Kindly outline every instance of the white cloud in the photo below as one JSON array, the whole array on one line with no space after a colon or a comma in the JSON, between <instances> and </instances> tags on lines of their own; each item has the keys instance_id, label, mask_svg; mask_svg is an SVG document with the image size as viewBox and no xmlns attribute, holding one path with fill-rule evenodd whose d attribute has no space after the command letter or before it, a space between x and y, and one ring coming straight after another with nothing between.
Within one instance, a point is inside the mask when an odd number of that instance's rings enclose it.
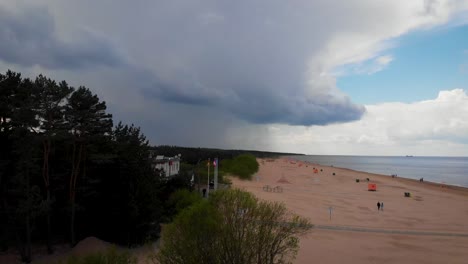
<instances>
[{"instance_id":1,"label":"white cloud","mask_svg":"<svg viewBox=\"0 0 468 264\"><path fill-rule=\"evenodd\" d=\"M392 61L393 61L393 57L390 55L384 55L386 56L381 56L377 57L375 61L376 61L378 65L386 66L387 65Z\"/></svg>"},{"instance_id":2,"label":"white cloud","mask_svg":"<svg viewBox=\"0 0 468 264\"><path fill-rule=\"evenodd\" d=\"M428 28L448 22L451 16L468 8L467 2L453 0L439 1L411 1L401 0L397 1L372 2L358 3L354 1L347 1L343 8L350 8L354 16L349 15L344 17L340 30L334 32L324 46L321 52L311 57L308 63L309 69L308 73L309 83L321 83L325 82L333 87L335 76L352 73L356 74L371 74L383 69L383 64L376 63L372 66L362 64L367 61L379 57L381 53L396 45L392 40L415 29ZM383 56L384 62L388 58ZM349 20L355 17L360 19Z\"/></svg>"},{"instance_id":3,"label":"white cloud","mask_svg":"<svg viewBox=\"0 0 468 264\"><path fill-rule=\"evenodd\" d=\"M368 74L373 74L383 70L394 60L393 56L389 55L382 55L384 56L380 56L375 59L374 60L370 67L366 69L362 69Z\"/></svg>"},{"instance_id":4,"label":"white cloud","mask_svg":"<svg viewBox=\"0 0 468 264\"><path fill-rule=\"evenodd\" d=\"M276 130L270 130L270 135L277 144L275 148L287 151L294 151L311 154L338 154L361 155L404 155L408 154L419 155L452 155L468 156L468 95L462 88L447 91L441 91L436 99L410 103L387 103L376 105L366 105L367 112L361 120L344 124L337 124L324 127L314 126L309 128L301 127L275 126Z\"/></svg>"},{"instance_id":5,"label":"white cloud","mask_svg":"<svg viewBox=\"0 0 468 264\"><path fill-rule=\"evenodd\" d=\"M380 106L370 106L362 120L346 124L323 127L291 127L275 123L303 124L324 124L358 119L363 112L363 108L356 104L336 86L336 79L342 69L349 73L371 74L389 66L393 58L388 50L397 45L394 39L411 32L449 23L453 17L462 16L468 8L467 1L447 0L436 1L414 0L376 1L372 0L324 1L295 1L293 5L287 1L160 1L146 0L138 1L92 0L72 1L50 0L30 0L12 1L0 0L0 7L9 6L8 10L40 6L47 10L54 25L49 34L64 43L73 43L80 39L80 30L91 30L111 44L133 68L95 67L91 65L78 72L62 68L49 69L39 62L30 64L43 73L59 80L66 79L76 85L85 85L95 90L112 106L115 118L147 127L146 133L153 142L190 145L208 142L212 131L216 128L218 147L222 147L223 140L227 146L236 146L248 148L269 148L281 151L286 139L300 151L302 144L323 142L323 152L341 153L340 149L326 149L326 143L340 142L348 153L362 146L394 146L394 139L406 135L409 139L414 131L402 129L395 135L389 132L383 115L375 116ZM264 133L272 133L278 137L269 144L259 144L258 136ZM185 124L204 123L197 127L197 133L190 133ZM11 68L23 72L36 71L29 66ZM250 122L262 124L274 123L271 129L265 129L265 125L246 125ZM229 122L222 118L206 118L206 113L226 117ZM456 127L461 125L457 119L448 125ZM443 128L437 128L434 133L446 133ZM356 123L364 127L354 133ZM11 61L1 63L16 66ZM40 54L45 59L49 54ZM20 20L26 24L31 20ZM310 131L318 132L310 136Z\"/></svg>"},{"instance_id":6,"label":"white cloud","mask_svg":"<svg viewBox=\"0 0 468 264\"><path fill-rule=\"evenodd\" d=\"M394 59L392 55L383 55L360 63L350 64L335 68L332 74L335 78L336 77L347 75L362 74L370 75L381 71L385 69Z\"/></svg>"}]
</instances>

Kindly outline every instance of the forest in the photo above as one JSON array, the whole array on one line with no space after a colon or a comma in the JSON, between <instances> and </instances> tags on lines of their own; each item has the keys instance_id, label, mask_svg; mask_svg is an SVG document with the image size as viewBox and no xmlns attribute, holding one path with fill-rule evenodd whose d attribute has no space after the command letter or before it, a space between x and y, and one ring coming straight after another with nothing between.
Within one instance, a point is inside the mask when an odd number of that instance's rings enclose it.
<instances>
[{"instance_id":1,"label":"forest","mask_svg":"<svg viewBox=\"0 0 468 264\"><path fill-rule=\"evenodd\" d=\"M51 254L54 250L54 245L67 243L72 247L81 239L91 235L124 246L138 245L159 238L160 223L172 218L174 213L168 200L172 193L180 189L191 189L190 179L195 171L204 171L200 165L210 158L217 157L235 171L232 159L241 154L249 153L261 158L288 154L256 151L229 150L167 146L152 147L139 127L132 124L114 123L111 113L107 112L106 102L102 100L88 88L81 86L77 88L71 86L65 81L58 82L42 75L32 79L22 77L20 73L8 71L0 77L0 252L16 247L23 262L30 262L32 258L31 245L44 245L44 250ZM159 155L172 156L181 153L183 163L179 176L167 179L151 167L150 151ZM230 173L226 169L221 173Z\"/></svg>"}]
</instances>

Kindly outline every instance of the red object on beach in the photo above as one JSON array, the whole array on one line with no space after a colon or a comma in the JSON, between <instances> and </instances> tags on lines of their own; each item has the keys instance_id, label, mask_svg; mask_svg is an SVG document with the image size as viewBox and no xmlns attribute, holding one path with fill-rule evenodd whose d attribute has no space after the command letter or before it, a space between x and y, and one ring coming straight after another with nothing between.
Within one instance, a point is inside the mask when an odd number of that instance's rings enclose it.
<instances>
[{"instance_id":1,"label":"red object on beach","mask_svg":"<svg viewBox=\"0 0 468 264\"><path fill-rule=\"evenodd\" d=\"M369 183L368 186L368 191L376 191L377 189L377 185L373 183Z\"/></svg>"}]
</instances>

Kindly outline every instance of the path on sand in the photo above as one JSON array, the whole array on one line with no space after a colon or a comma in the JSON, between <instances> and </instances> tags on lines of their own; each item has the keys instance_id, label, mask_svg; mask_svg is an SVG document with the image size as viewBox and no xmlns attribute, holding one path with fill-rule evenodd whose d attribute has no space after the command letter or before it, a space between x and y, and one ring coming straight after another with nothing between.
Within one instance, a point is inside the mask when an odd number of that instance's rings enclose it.
<instances>
[{"instance_id":1,"label":"path on sand","mask_svg":"<svg viewBox=\"0 0 468 264\"><path fill-rule=\"evenodd\" d=\"M367 228L348 226L326 225L315 225L311 228L315 229L326 230L345 231L362 232L377 233L396 234L413 235L436 236L462 237L468 237L468 234L458 233L437 232L421 231L401 230L397 230L379 229Z\"/></svg>"}]
</instances>

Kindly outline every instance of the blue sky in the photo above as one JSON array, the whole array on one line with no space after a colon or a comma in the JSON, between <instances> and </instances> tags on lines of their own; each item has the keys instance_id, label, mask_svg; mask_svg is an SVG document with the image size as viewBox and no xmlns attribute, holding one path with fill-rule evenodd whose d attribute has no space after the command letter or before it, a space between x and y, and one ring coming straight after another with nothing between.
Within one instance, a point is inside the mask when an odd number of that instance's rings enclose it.
<instances>
[{"instance_id":1,"label":"blue sky","mask_svg":"<svg viewBox=\"0 0 468 264\"><path fill-rule=\"evenodd\" d=\"M408 103L435 98L441 90L457 88L467 88L468 80L468 25L453 27L440 27L408 33L400 38L393 40L395 47L384 52L391 55L393 59L385 69L372 74L354 74L338 77L337 86L351 97L353 101L363 104L373 104L387 102L404 102Z\"/></svg>"},{"instance_id":2,"label":"blue sky","mask_svg":"<svg viewBox=\"0 0 468 264\"><path fill-rule=\"evenodd\" d=\"M41 73L58 81L65 80L74 87L85 85L105 100L114 120L139 126L152 144L203 147L265 150L317 154L360 155L403 155L468 156L468 0L410 0L374 1L353 0L245 1L219 0L214 1L156 0L127 1L123 0L86 0L74 1L52 0L0 0L0 73L11 69L33 78Z\"/></svg>"}]
</instances>

